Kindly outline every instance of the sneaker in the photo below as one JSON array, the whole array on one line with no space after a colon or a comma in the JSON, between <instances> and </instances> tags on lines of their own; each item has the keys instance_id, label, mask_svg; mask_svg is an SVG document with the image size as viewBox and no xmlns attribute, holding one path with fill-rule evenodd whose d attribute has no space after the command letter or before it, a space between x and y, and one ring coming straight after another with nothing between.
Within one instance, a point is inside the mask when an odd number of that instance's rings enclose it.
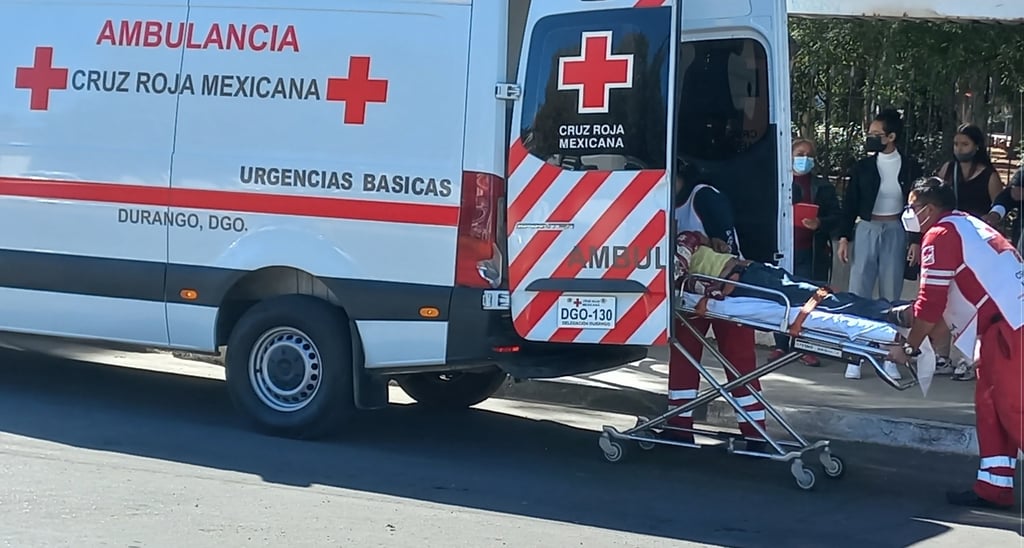
<instances>
[{"instance_id":1,"label":"sneaker","mask_svg":"<svg viewBox=\"0 0 1024 548\"><path fill-rule=\"evenodd\" d=\"M934 375L939 376L952 375L956 372L956 367L948 357L943 357L939 356L936 360L936 366Z\"/></svg>"},{"instance_id":2,"label":"sneaker","mask_svg":"<svg viewBox=\"0 0 1024 548\"><path fill-rule=\"evenodd\" d=\"M883 367L884 370L887 375L894 380L901 380L902 376L900 372L896 363L887 360L884 362Z\"/></svg>"},{"instance_id":3,"label":"sneaker","mask_svg":"<svg viewBox=\"0 0 1024 548\"><path fill-rule=\"evenodd\" d=\"M847 379L852 379L856 380L861 378L861 365L856 363L848 363L846 369L844 376Z\"/></svg>"},{"instance_id":4,"label":"sneaker","mask_svg":"<svg viewBox=\"0 0 1024 548\"><path fill-rule=\"evenodd\" d=\"M952 380L959 381L968 381L976 379L976 372L974 364L964 359L960 359L957 365L952 376Z\"/></svg>"}]
</instances>

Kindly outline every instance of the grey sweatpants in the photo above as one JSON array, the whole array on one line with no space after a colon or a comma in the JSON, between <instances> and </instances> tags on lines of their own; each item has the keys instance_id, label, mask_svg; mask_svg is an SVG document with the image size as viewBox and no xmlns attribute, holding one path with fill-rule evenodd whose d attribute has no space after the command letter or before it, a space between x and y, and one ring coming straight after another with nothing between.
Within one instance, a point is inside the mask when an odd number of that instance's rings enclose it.
<instances>
[{"instance_id":1,"label":"grey sweatpants","mask_svg":"<svg viewBox=\"0 0 1024 548\"><path fill-rule=\"evenodd\" d=\"M897 219L892 221L878 221L862 220L858 222L855 231L850 273L849 292L869 299L873 297L875 284L878 283L880 297L890 301L898 300L902 293L907 252L907 235L901 221Z\"/></svg>"}]
</instances>

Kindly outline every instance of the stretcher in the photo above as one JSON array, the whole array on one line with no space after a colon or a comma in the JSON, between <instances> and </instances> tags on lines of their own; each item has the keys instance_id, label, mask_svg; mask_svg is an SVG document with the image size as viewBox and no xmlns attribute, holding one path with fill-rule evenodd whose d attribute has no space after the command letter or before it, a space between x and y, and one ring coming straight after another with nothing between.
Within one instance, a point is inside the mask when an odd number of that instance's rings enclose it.
<instances>
[{"instance_id":1,"label":"stretcher","mask_svg":"<svg viewBox=\"0 0 1024 548\"><path fill-rule=\"evenodd\" d=\"M730 393L794 362L808 352L845 361L871 365L879 377L894 389L903 391L918 385L916 366L912 363L906 368L911 374L908 381L893 378L884 370L889 346L903 341L900 328L892 324L841 314L832 314L800 304L796 307L780 292L730 280L700 275L690 275L698 280L723 282L764 294L768 298L732 297L716 300L684 292L676 294L674 314L685 330L701 341L704 349L735 376L734 381L722 383L679 343L676 332L669 341L699 373L701 378L710 386L701 391L695 399L654 418L639 417L634 427L621 431L611 426L604 426L599 443L607 461L616 463L624 458L628 441L636 442L642 450L651 450L657 445L702 448L697 444L663 438L659 435L670 430L723 440L728 453L787 462L799 489L810 490L816 485L816 474L804 461L816 452L826 478L841 478L846 468L843 460L831 452L829 440L810 442L798 433L758 390L750 389L750 393L764 406L766 412L793 440L787 441L778 440L761 427ZM693 327L689 320L696 317L725 320L759 330L793 336L792 351L742 376L711 342ZM667 420L691 412L721 397L753 427L765 442L764 451L736 449L735 442L744 438L735 433L698 429L686 429L669 426Z\"/></svg>"}]
</instances>

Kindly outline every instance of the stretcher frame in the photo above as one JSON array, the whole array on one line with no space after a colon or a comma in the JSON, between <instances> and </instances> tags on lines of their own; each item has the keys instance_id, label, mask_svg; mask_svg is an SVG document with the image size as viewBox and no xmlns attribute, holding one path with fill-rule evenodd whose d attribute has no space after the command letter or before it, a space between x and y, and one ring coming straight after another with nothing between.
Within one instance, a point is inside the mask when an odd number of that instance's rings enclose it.
<instances>
[{"instance_id":1,"label":"stretcher frame","mask_svg":"<svg viewBox=\"0 0 1024 548\"><path fill-rule=\"evenodd\" d=\"M808 352L847 361L859 360L870 364L881 379L896 390L903 391L918 385L916 366L910 364L911 381L902 382L889 376L883 368L889 349L876 341L851 340L845 335L804 327L793 338L792 350L742 376L706 336L698 332L689 321L692 317L725 320L758 330L791 335L789 321L793 305L783 292L716 277L693 274L686 278L725 283L780 298L785 307L785 314L779 324L733 318L707 311L701 314L686 306L683 295L676 295L674 315L686 330L700 341L704 348L736 378L723 384L684 348L674 332L670 337L670 344L683 355L710 387L701 390L695 399L654 418L638 417L634 427L621 431L612 426L604 426L598 443L609 463L621 461L626 453L625 441L635 441L642 450L651 450L657 445L697 448L705 447L695 442L691 443L659 437L662 432L675 431L724 441L727 453L790 463L791 473L798 487L805 490L814 489L817 475L803 462L809 453L817 452L826 478L840 479L845 471L845 462L831 452L830 440L809 441L798 433L759 391L750 388L751 383L796 361ZM764 441L765 451L736 449L734 442L747 439L742 434L697 428L687 429L666 425L669 419L692 411L719 398L724 399L757 433ZM766 420L770 415L793 441L781 441L775 438L750 415L729 392L740 387L748 388L750 394L765 408Z\"/></svg>"}]
</instances>

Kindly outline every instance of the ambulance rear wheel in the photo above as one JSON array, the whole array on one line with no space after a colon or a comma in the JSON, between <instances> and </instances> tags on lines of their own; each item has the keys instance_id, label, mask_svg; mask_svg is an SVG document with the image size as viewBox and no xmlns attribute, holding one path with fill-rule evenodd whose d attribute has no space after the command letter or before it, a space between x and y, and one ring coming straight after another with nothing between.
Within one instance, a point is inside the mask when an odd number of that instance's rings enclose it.
<instances>
[{"instance_id":1,"label":"ambulance rear wheel","mask_svg":"<svg viewBox=\"0 0 1024 548\"><path fill-rule=\"evenodd\" d=\"M404 392L419 404L430 408L442 410L455 410L468 408L487 400L500 388L507 378L507 374L499 368L480 372L474 371L439 373L424 373L400 376L395 379Z\"/></svg>"},{"instance_id":2,"label":"ambulance rear wheel","mask_svg":"<svg viewBox=\"0 0 1024 548\"><path fill-rule=\"evenodd\" d=\"M338 429L355 414L353 394L352 355L348 324L340 310L319 299L302 295L287 295L268 299L255 305L244 314L232 331L226 355L226 382L229 393L236 407L260 430L276 436L305 439L321 438Z\"/></svg>"}]
</instances>

